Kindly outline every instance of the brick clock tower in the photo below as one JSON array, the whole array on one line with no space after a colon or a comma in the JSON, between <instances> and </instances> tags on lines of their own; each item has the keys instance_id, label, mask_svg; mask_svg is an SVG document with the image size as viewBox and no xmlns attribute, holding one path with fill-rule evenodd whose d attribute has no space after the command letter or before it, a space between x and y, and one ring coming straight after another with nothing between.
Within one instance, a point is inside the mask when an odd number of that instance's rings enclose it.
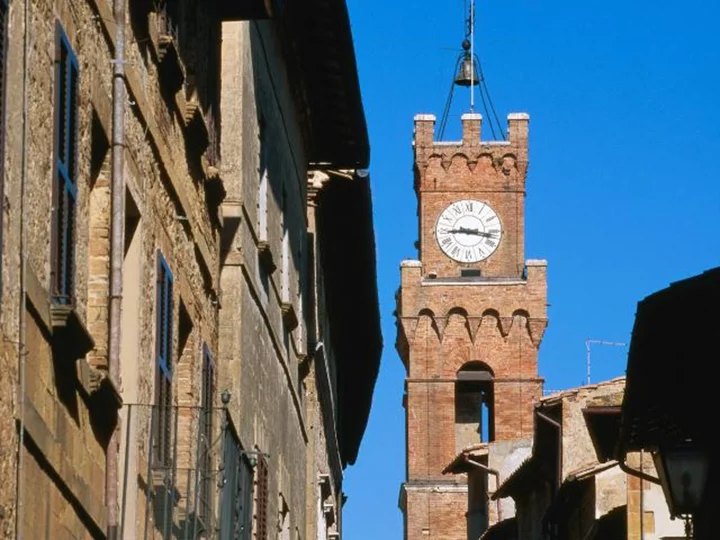
<instances>
[{"instance_id":1,"label":"brick clock tower","mask_svg":"<svg viewBox=\"0 0 720 540\"><path fill-rule=\"evenodd\" d=\"M483 473L481 484L468 483L469 474L457 474L457 463L472 453L479 471L492 471L492 450L517 440L533 438L533 403L541 397L543 380L538 376L537 353L547 324L546 303L546 261L524 259L524 215L525 183L528 164L528 114L508 114L508 140L481 142L481 114L463 114L461 142L435 141L435 116L417 114L414 125L414 187L418 198L419 259L401 262L401 284L397 297L397 349L407 371L404 404L406 411L406 480L401 488L400 505L404 514L405 540L474 540L500 517L487 500L495 481Z\"/></svg>"}]
</instances>

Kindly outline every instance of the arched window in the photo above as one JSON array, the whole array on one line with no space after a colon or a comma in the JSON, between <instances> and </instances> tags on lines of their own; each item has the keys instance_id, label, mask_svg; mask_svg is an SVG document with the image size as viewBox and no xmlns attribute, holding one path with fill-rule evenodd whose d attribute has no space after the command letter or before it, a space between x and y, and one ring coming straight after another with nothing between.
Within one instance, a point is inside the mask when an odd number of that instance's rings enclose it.
<instances>
[{"instance_id":1,"label":"arched window","mask_svg":"<svg viewBox=\"0 0 720 540\"><path fill-rule=\"evenodd\" d=\"M494 440L494 400L493 383L494 375L491 369L483 362L475 361L464 364L457 373L455 388L455 422L456 448L458 452L469 445L485 442L490 442Z\"/></svg>"}]
</instances>

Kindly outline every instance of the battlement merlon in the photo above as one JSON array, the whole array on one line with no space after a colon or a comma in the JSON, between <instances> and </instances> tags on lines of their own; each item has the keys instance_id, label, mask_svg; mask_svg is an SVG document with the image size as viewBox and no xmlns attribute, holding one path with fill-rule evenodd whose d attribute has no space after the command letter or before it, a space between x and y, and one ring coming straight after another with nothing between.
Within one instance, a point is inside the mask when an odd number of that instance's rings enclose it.
<instances>
[{"instance_id":1,"label":"battlement merlon","mask_svg":"<svg viewBox=\"0 0 720 540\"><path fill-rule=\"evenodd\" d=\"M475 148L478 153L490 153L498 157L504 154L511 153L515 155L517 160L527 162L528 150L529 115L523 112L509 113L507 119L507 140L495 141L482 141L481 137L482 129L482 115L478 113L466 113L462 115L463 132L461 141L436 141L434 137L436 118L434 114L417 114L414 118L414 138L413 145L418 161L424 161L430 154L437 153L450 155L456 153L460 147L468 147Z\"/></svg>"}]
</instances>

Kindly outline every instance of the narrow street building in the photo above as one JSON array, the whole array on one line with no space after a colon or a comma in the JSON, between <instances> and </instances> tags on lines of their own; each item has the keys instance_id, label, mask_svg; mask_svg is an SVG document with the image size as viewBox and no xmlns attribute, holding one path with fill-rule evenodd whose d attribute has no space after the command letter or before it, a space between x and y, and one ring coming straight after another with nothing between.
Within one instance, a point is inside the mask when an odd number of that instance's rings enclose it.
<instances>
[{"instance_id":1,"label":"narrow street building","mask_svg":"<svg viewBox=\"0 0 720 540\"><path fill-rule=\"evenodd\" d=\"M575 540L611 539L644 540L683 537L683 523L671 520L659 485L651 481L656 472L649 454L634 454L625 464L607 457L603 449L612 447L617 440L618 412L624 395L625 379L621 378L566 390L543 397L535 406L535 431L531 455L507 477L503 478L501 484L490 498L497 501L511 498L515 504L515 516L506 522L500 522L481 537L485 540L545 538Z\"/></svg>"}]
</instances>

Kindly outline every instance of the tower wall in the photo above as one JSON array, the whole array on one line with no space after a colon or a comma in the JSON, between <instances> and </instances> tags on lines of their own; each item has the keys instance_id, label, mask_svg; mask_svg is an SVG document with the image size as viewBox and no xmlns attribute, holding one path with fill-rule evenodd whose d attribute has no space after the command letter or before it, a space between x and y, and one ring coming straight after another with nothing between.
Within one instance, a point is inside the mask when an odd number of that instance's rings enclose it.
<instances>
[{"instance_id":1,"label":"tower wall","mask_svg":"<svg viewBox=\"0 0 720 540\"><path fill-rule=\"evenodd\" d=\"M491 383L491 414L494 420L494 442L532 438L534 404L542 395L543 380L538 376L538 351L547 323L546 261L524 259L524 204L528 154L528 114L518 113L508 116L508 141L481 142L482 117L478 114L464 114L462 140L454 143L434 140L435 116L416 115L414 137L414 182L418 200L419 260L401 263L401 286L397 298L398 337L395 345L407 370L406 388L407 478L402 490L407 540L432 539L464 540L467 536L468 489L464 475L448 473L449 467L463 449L469 431L465 425L458 426L456 407L458 400L458 372L469 365L482 370L483 384ZM441 213L454 202L466 199L478 200L492 207L501 220L504 232L494 253L480 262L464 263L451 259L439 246L435 227ZM476 444L486 444L479 429Z\"/></svg>"}]
</instances>

